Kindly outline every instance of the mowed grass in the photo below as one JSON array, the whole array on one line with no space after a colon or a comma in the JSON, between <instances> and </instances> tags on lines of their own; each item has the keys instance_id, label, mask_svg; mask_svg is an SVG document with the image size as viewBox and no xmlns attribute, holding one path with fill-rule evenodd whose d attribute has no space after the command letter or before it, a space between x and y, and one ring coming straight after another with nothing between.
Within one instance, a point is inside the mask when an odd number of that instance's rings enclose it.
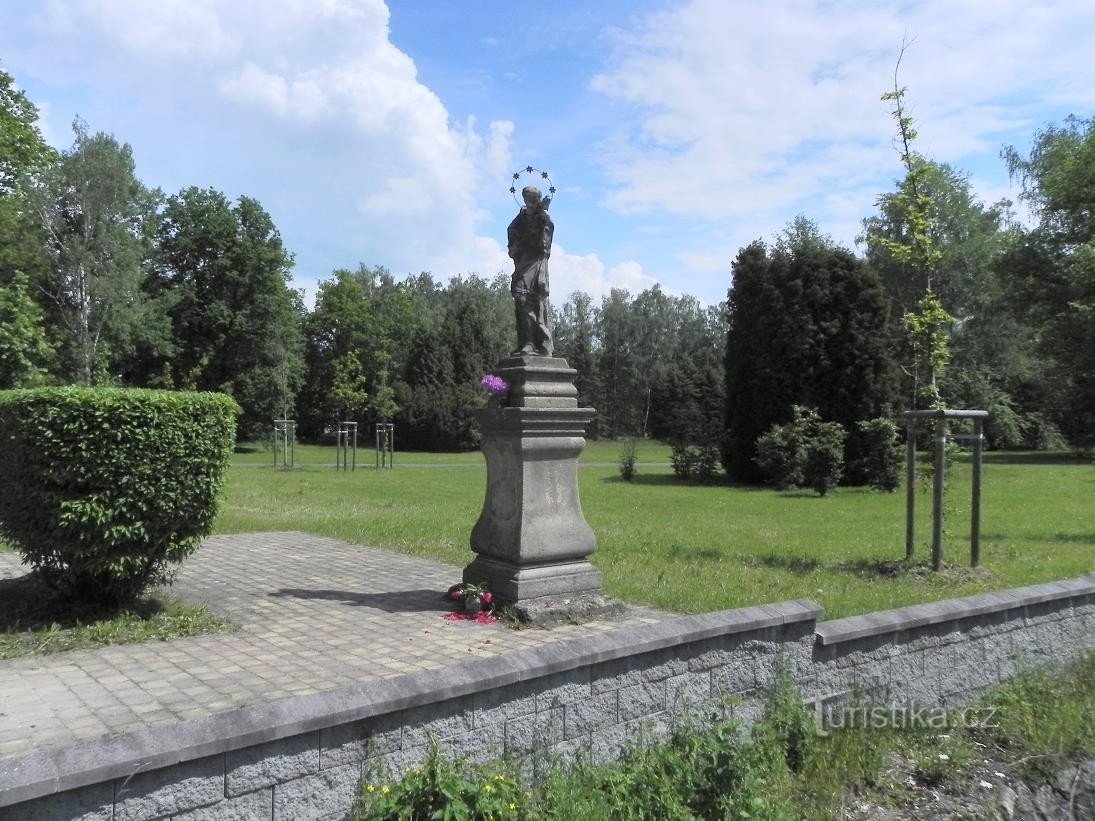
<instances>
[{"instance_id":1,"label":"mowed grass","mask_svg":"<svg viewBox=\"0 0 1095 821\"><path fill-rule=\"evenodd\" d=\"M592 561L603 571L607 593L628 601L681 612L701 612L800 598L818 600L831 618L1075 576L1095 571L1095 467L1062 454L987 454L984 472L982 568L968 569L969 465L961 461L951 474L946 545L947 570L938 574L929 572L930 494L918 492L918 556L912 565L904 565L905 493L884 494L857 488L843 488L822 499L807 491L781 493L770 489L689 485L677 481L668 465L669 449L655 442L640 442L637 479L629 484L618 475L619 443L593 442L583 454L579 477L583 510L599 541ZM359 449L358 471L350 473L334 471L334 448L297 447L295 470L274 470L270 451L238 454L229 473L225 501L217 525L217 532L300 530L435 559L461 567L473 558L467 541L484 499L485 469L480 453L450 454L396 453L395 470L374 471L372 452Z\"/></svg>"}]
</instances>

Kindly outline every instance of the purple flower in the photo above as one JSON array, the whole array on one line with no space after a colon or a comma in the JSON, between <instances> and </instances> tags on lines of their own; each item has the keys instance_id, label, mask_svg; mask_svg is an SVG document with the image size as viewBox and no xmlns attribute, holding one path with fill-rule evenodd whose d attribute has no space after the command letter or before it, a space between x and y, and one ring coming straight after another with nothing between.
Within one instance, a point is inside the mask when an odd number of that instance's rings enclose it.
<instances>
[{"instance_id":1,"label":"purple flower","mask_svg":"<svg viewBox=\"0 0 1095 821\"><path fill-rule=\"evenodd\" d=\"M507 393L510 388L503 379L493 374L488 374L483 376L480 382L481 386L490 393L500 395Z\"/></svg>"}]
</instances>

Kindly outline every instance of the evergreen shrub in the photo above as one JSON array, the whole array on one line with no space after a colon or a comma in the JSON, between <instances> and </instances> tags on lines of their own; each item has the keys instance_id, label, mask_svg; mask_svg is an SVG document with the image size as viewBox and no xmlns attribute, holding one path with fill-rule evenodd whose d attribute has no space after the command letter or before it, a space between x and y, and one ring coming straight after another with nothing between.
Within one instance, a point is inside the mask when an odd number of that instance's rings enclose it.
<instances>
[{"instance_id":1,"label":"evergreen shrub","mask_svg":"<svg viewBox=\"0 0 1095 821\"><path fill-rule=\"evenodd\" d=\"M899 486L903 459L901 448L897 441L898 435L898 426L893 420L886 417L879 417L874 419L857 422L857 427L865 444L864 453L858 465L859 471L867 485L876 490L892 492Z\"/></svg>"},{"instance_id":2,"label":"evergreen shrub","mask_svg":"<svg viewBox=\"0 0 1095 821\"><path fill-rule=\"evenodd\" d=\"M839 423L822 421L816 410L795 405L792 409L792 421L784 425L776 424L758 438L755 446L757 463L764 475L780 490L801 486L810 487L822 495L839 483L844 467L844 445L847 435Z\"/></svg>"},{"instance_id":3,"label":"evergreen shrub","mask_svg":"<svg viewBox=\"0 0 1095 821\"><path fill-rule=\"evenodd\" d=\"M848 435L841 425L835 422L824 422L817 420L809 427L806 438L805 459L803 473L805 484L822 496L839 484L844 472L844 445Z\"/></svg>"},{"instance_id":4,"label":"evergreen shrub","mask_svg":"<svg viewBox=\"0 0 1095 821\"><path fill-rule=\"evenodd\" d=\"M224 394L125 389L63 388L0 391L0 536L10 541L47 584L63 597L115 605L131 601L152 585L170 581L172 567L191 554L212 528L219 494L234 441L238 405Z\"/></svg>"},{"instance_id":5,"label":"evergreen shrub","mask_svg":"<svg viewBox=\"0 0 1095 821\"><path fill-rule=\"evenodd\" d=\"M620 456L619 469L621 477L624 481L632 481L636 473L637 453L637 441L634 437L623 440Z\"/></svg>"},{"instance_id":6,"label":"evergreen shrub","mask_svg":"<svg viewBox=\"0 0 1095 821\"><path fill-rule=\"evenodd\" d=\"M797 487L804 483L805 451L806 444L804 439L808 410L795 405L792 421L786 424L773 424L767 431L757 438L755 449L757 464L768 481L781 490Z\"/></svg>"}]
</instances>

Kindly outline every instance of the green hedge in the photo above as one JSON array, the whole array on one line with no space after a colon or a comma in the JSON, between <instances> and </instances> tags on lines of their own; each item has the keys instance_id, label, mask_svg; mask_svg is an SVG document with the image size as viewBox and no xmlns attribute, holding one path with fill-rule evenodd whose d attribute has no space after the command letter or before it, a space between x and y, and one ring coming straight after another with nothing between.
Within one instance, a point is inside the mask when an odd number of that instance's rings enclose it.
<instances>
[{"instance_id":1,"label":"green hedge","mask_svg":"<svg viewBox=\"0 0 1095 821\"><path fill-rule=\"evenodd\" d=\"M135 598L149 586L170 580L171 567L190 555L213 526L218 499L233 444L238 406L223 394L71 387L0 391L0 536L10 541L50 586L64 596L106 603L122 603Z\"/></svg>"}]
</instances>

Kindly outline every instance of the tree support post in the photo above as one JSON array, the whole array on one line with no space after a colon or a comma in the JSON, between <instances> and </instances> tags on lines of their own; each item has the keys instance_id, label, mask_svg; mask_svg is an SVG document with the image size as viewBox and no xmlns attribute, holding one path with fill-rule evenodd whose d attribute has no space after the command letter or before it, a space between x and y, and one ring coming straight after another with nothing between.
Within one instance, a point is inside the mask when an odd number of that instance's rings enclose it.
<instances>
[{"instance_id":1,"label":"tree support post","mask_svg":"<svg viewBox=\"0 0 1095 821\"><path fill-rule=\"evenodd\" d=\"M933 570L939 571L942 565L943 551L943 539L944 495L945 475L946 419L941 417L937 419L935 427L934 446L934 468L932 508L933 512L932 539L932 562Z\"/></svg>"},{"instance_id":2,"label":"tree support post","mask_svg":"<svg viewBox=\"0 0 1095 821\"><path fill-rule=\"evenodd\" d=\"M951 438L972 441L973 445L971 518L970 546L971 550L971 566L976 567L980 565L980 546L983 428L989 413L983 410L915 410L903 413L907 423L906 520L906 559L912 559L915 547L915 500L916 420L921 419L935 419L934 442L933 512L932 541L932 566L935 571L941 570L943 559L943 533L945 470L945 451L948 421L955 419L972 419L975 432L971 435L957 434Z\"/></svg>"},{"instance_id":3,"label":"tree support post","mask_svg":"<svg viewBox=\"0 0 1095 821\"><path fill-rule=\"evenodd\" d=\"M915 551L915 545L916 471L915 467L916 453L916 444L915 435L916 431L915 420L911 418L907 420L906 465L906 561L912 561Z\"/></svg>"},{"instance_id":4,"label":"tree support post","mask_svg":"<svg viewBox=\"0 0 1095 821\"><path fill-rule=\"evenodd\" d=\"M982 470L983 432L983 418L974 418L973 447L972 484L971 517L971 533L970 537L971 551L971 567L978 567L980 563L980 535Z\"/></svg>"}]
</instances>

